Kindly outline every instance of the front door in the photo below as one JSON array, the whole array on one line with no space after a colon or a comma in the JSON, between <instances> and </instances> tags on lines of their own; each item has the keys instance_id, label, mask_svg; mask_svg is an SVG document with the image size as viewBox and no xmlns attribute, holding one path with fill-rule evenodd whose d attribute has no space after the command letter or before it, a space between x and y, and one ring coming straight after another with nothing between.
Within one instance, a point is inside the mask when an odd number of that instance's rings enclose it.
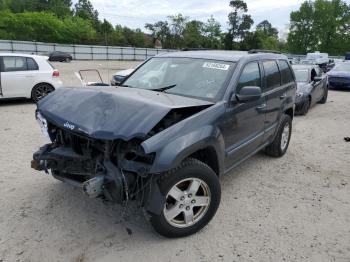
<instances>
[{"instance_id":1,"label":"front door","mask_svg":"<svg viewBox=\"0 0 350 262\"><path fill-rule=\"evenodd\" d=\"M228 106L222 126L222 131L224 135L226 150L226 157L225 166L227 172L229 170L242 160L257 150L262 144L262 138L264 133L265 111L266 103L264 97L259 100L253 102L241 103L233 101L232 105ZM237 94L245 86L257 86L261 87L261 74L258 62L250 62L243 68L235 93Z\"/></svg>"}]
</instances>

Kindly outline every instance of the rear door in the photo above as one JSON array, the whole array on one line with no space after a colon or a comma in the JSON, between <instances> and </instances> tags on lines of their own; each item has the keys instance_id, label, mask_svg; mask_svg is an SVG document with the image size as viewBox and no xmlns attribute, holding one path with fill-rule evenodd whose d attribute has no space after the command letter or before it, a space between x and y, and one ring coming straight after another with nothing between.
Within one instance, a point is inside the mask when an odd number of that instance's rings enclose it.
<instances>
[{"instance_id":1,"label":"rear door","mask_svg":"<svg viewBox=\"0 0 350 262\"><path fill-rule=\"evenodd\" d=\"M271 140L274 134L279 122L280 113L282 109L282 105L287 97L288 84L282 84L282 79L277 60L266 60L262 62L262 66L264 70L264 83L263 94L266 99L266 105L267 103L266 112L265 133L264 137L264 141Z\"/></svg>"},{"instance_id":2,"label":"rear door","mask_svg":"<svg viewBox=\"0 0 350 262\"><path fill-rule=\"evenodd\" d=\"M34 83L37 70L39 69L36 63L32 58L28 58L19 56L2 56L2 63L1 82L2 92L4 97L26 97L30 96L31 89L33 88Z\"/></svg>"}]
</instances>

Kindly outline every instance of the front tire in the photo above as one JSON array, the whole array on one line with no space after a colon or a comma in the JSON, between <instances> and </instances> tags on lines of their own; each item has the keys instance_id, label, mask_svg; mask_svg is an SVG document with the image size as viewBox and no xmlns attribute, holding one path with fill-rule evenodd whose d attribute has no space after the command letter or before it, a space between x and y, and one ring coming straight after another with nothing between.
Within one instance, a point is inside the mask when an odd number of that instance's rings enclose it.
<instances>
[{"instance_id":1,"label":"front tire","mask_svg":"<svg viewBox=\"0 0 350 262\"><path fill-rule=\"evenodd\" d=\"M327 102L328 94L328 86L326 86L326 89L322 98L319 102L321 104L325 104Z\"/></svg>"},{"instance_id":2,"label":"front tire","mask_svg":"<svg viewBox=\"0 0 350 262\"><path fill-rule=\"evenodd\" d=\"M308 112L310 108L310 99L307 99L302 106L300 112L300 114L304 116L307 115Z\"/></svg>"},{"instance_id":3,"label":"front tire","mask_svg":"<svg viewBox=\"0 0 350 262\"><path fill-rule=\"evenodd\" d=\"M274 157L282 157L286 152L288 148L291 136L292 128L292 120L290 116L285 114L282 117L281 123L276 136L273 142L268 146L265 149L266 154L267 154Z\"/></svg>"},{"instance_id":4,"label":"front tire","mask_svg":"<svg viewBox=\"0 0 350 262\"><path fill-rule=\"evenodd\" d=\"M165 203L160 214L151 214L150 222L154 228L160 235L171 238L184 237L196 233L209 223L215 214L219 206L221 197L221 189L219 180L217 174L208 166L202 162L196 159L188 158L182 162L180 166L168 172L161 177L159 183L159 187L162 194L165 198Z\"/></svg>"},{"instance_id":5,"label":"front tire","mask_svg":"<svg viewBox=\"0 0 350 262\"><path fill-rule=\"evenodd\" d=\"M36 103L40 100L42 99L50 93L54 91L55 90L50 84L42 83L41 84L37 84L32 90L31 96L32 100Z\"/></svg>"}]
</instances>

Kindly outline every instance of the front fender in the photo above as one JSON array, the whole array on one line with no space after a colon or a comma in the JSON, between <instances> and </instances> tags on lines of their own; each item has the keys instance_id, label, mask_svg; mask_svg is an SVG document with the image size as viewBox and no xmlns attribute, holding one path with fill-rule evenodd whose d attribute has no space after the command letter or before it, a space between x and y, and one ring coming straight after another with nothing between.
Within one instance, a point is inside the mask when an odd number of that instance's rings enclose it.
<instances>
[{"instance_id":1,"label":"front fender","mask_svg":"<svg viewBox=\"0 0 350 262\"><path fill-rule=\"evenodd\" d=\"M223 161L224 157L223 152L225 152L224 147L224 140L219 130L212 126L204 126L184 135L177 138L172 141L166 145L156 152L156 157L154 162L150 171L152 173L158 173L162 172L167 171L177 166L187 157L199 150L210 147L215 150L219 167L219 173L221 173L223 168Z\"/></svg>"}]
</instances>

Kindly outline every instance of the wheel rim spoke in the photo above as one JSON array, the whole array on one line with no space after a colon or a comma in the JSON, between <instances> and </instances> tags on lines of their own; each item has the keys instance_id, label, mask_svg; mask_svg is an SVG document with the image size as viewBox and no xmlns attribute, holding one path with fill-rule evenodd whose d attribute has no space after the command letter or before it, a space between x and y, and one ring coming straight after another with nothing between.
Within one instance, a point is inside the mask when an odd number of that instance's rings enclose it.
<instances>
[{"instance_id":1,"label":"wheel rim spoke","mask_svg":"<svg viewBox=\"0 0 350 262\"><path fill-rule=\"evenodd\" d=\"M178 206L173 206L173 207L167 210L166 209L165 216L166 218L170 220L175 218L176 217L182 212L179 208Z\"/></svg>"},{"instance_id":2,"label":"wheel rim spoke","mask_svg":"<svg viewBox=\"0 0 350 262\"><path fill-rule=\"evenodd\" d=\"M185 221L186 225L192 224L194 221L194 213L192 209L189 210L184 213L185 215Z\"/></svg>"},{"instance_id":3,"label":"wheel rim spoke","mask_svg":"<svg viewBox=\"0 0 350 262\"><path fill-rule=\"evenodd\" d=\"M188 189L188 192L194 195L196 194L201 184L201 182L195 179L193 179Z\"/></svg>"},{"instance_id":4,"label":"wheel rim spoke","mask_svg":"<svg viewBox=\"0 0 350 262\"><path fill-rule=\"evenodd\" d=\"M176 200L180 200L181 196L183 195L183 191L182 191L176 186L174 186L169 192L168 194Z\"/></svg>"},{"instance_id":5,"label":"wheel rim spoke","mask_svg":"<svg viewBox=\"0 0 350 262\"><path fill-rule=\"evenodd\" d=\"M196 206L205 206L209 205L209 199L210 201L209 197L201 196L197 196L194 198L195 202L193 205Z\"/></svg>"}]
</instances>

